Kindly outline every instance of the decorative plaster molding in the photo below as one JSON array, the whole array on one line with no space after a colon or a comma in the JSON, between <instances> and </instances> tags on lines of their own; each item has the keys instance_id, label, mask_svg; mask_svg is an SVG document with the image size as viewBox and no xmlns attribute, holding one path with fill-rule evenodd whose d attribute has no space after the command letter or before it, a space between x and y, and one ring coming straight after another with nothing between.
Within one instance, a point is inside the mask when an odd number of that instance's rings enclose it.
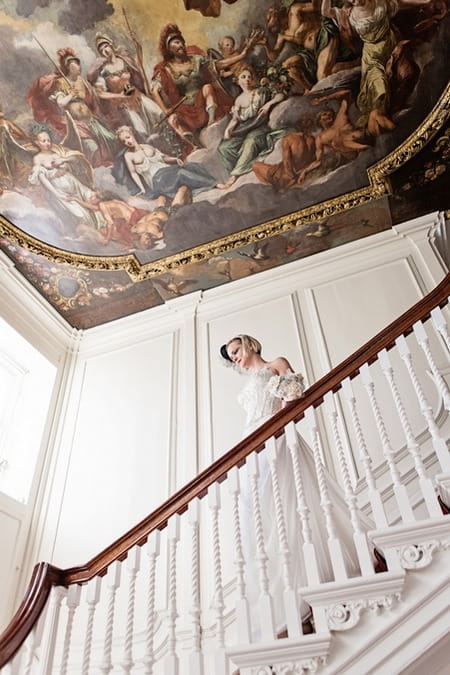
<instances>
[{"instance_id":1,"label":"decorative plaster molding","mask_svg":"<svg viewBox=\"0 0 450 675\"><path fill-rule=\"evenodd\" d=\"M368 610L377 615L381 610L391 609L395 602L399 602L401 598L401 594L397 592L374 598L353 602L343 603L332 606L326 607L326 617L329 630L339 631L348 630L356 626L359 622L363 610Z\"/></svg>"},{"instance_id":2,"label":"decorative plaster molding","mask_svg":"<svg viewBox=\"0 0 450 675\"><path fill-rule=\"evenodd\" d=\"M416 545L409 545L397 548L396 550L399 556L400 561L404 569L417 569L428 566L432 562L433 553L441 548L439 541L430 541Z\"/></svg>"},{"instance_id":3,"label":"decorative plaster molding","mask_svg":"<svg viewBox=\"0 0 450 675\"><path fill-rule=\"evenodd\" d=\"M359 622L361 613L364 608L365 603L361 601L338 604L326 608L326 617L328 628L331 630L347 630L353 628Z\"/></svg>"},{"instance_id":4,"label":"decorative plaster molding","mask_svg":"<svg viewBox=\"0 0 450 675\"><path fill-rule=\"evenodd\" d=\"M226 650L227 657L239 668L250 668L253 675L296 675L308 671L312 673L317 671L320 666L326 664L331 640L330 634L322 633L303 636L296 640L276 640L272 642L260 643L232 648Z\"/></svg>"},{"instance_id":5,"label":"decorative plaster molding","mask_svg":"<svg viewBox=\"0 0 450 675\"><path fill-rule=\"evenodd\" d=\"M82 331L75 331L17 270L15 266L4 252L0 251L0 276L2 292L0 298L0 315L12 326L17 330L37 349L54 363L58 362L62 351L73 349Z\"/></svg>"},{"instance_id":6,"label":"decorative plaster molding","mask_svg":"<svg viewBox=\"0 0 450 675\"><path fill-rule=\"evenodd\" d=\"M359 577L346 580L342 582L331 582L312 587L299 589L300 596L310 604L313 610L320 607L325 609L327 624L329 630L339 631L351 629L358 624L363 610L368 609L377 613L382 609L390 609L395 601L400 601L406 572L402 571L380 573L369 577Z\"/></svg>"},{"instance_id":7,"label":"decorative plaster molding","mask_svg":"<svg viewBox=\"0 0 450 675\"><path fill-rule=\"evenodd\" d=\"M322 666L326 665L326 657L315 657L292 662L269 666L261 666L251 670L252 675L304 675L305 672L312 673L318 672Z\"/></svg>"},{"instance_id":8,"label":"decorative plaster molding","mask_svg":"<svg viewBox=\"0 0 450 675\"><path fill-rule=\"evenodd\" d=\"M391 527L387 530L379 530L370 532L368 536L374 546L384 554L387 551L395 551L398 556L400 563L404 569L418 569L428 566L432 561L434 554L440 551L447 550L450 546L450 518L442 517L415 523L402 524Z\"/></svg>"}]
</instances>

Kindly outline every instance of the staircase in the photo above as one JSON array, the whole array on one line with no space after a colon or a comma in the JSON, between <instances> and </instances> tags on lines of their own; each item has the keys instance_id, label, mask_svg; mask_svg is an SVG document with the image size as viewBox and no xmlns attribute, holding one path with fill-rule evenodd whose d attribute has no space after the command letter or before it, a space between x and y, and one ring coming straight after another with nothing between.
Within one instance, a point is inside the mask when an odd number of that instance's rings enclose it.
<instances>
[{"instance_id":1,"label":"staircase","mask_svg":"<svg viewBox=\"0 0 450 675\"><path fill-rule=\"evenodd\" d=\"M450 608L450 454L448 448L450 436L450 341L448 323L449 274L435 290L314 385L300 401L294 401L184 487L139 524L82 567L63 570L46 563L37 564L21 607L0 639L0 675L130 673L177 675L256 675L308 673L358 675L379 674L442 675L448 671ZM243 530L239 507L244 484L257 485L260 452L268 458L274 505L272 514L260 509L257 488L252 491L253 516L259 597L250 603L248 592L249 562L243 554ZM326 549L334 579L324 582L317 566L317 544L310 534L310 510L306 500L296 440L298 433L307 441L316 472L327 536ZM352 527L359 573L350 575L345 564L325 473L336 474ZM277 471L276 444L283 437L291 459L296 493L294 503L285 505ZM296 511L303 536L298 552L286 544L284 515L286 506ZM283 597L273 597L270 557L275 555L283 569ZM290 572L294 557L300 556L305 573L303 586L295 587ZM278 552L266 548L267 518L279 538ZM272 607L283 600L285 629L281 634ZM312 608L311 623L302 626L300 599Z\"/></svg>"}]
</instances>

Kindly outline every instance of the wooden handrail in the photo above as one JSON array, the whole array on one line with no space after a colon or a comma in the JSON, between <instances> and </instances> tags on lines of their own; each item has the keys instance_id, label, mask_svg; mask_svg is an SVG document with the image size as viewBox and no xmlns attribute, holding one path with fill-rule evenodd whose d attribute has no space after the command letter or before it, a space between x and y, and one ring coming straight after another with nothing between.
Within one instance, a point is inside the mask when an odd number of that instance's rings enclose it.
<instances>
[{"instance_id":1,"label":"wooden handrail","mask_svg":"<svg viewBox=\"0 0 450 675\"><path fill-rule=\"evenodd\" d=\"M36 567L22 603L6 630L0 637L0 667L7 663L21 645L42 611L52 585L83 584L98 575L103 576L113 561L125 559L129 550L136 545L143 545L152 531L164 529L172 515L184 513L193 499L204 497L210 485L224 480L230 469L243 464L250 453L261 451L268 438L281 435L286 425L291 421L299 421L303 416L305 410L311 406L317 407L328 392L340 390L343 379L355 377L363 364L374 362L380 350L392 348L397 337L410 334L416 321L428 319L433 308L446 306L450 293L450 272L435 289L309 388L300 400L292 402L188 483L133 528L84 565L63 570L41 562Z\"/></svg>"},{"instance_id":2,"label":"wooden handrail","mask_svg":"<svg viewBox=\"0 0 450 675\"><path fill-rule=\"evenodd\" d=\"M34 567L31 579L22 602L12 620L0 637L0 668L4 666L13 656L30 632L45 606L52 586L62 585L62 570L47 563L40 562Z\"/></svg>"}]
</instances>

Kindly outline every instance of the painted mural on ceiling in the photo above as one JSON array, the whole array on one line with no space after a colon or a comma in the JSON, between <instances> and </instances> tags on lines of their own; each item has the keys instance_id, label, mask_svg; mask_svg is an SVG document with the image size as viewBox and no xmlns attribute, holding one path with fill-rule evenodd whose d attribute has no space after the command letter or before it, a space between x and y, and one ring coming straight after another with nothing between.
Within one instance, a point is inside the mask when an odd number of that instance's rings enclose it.
<instances>
[{"instance_id":1,"label":"painted mural on ceiling","mask_svg":"<svg viewBox=\"0 0 450 675\"><path fill-rule=\"evenodd\" d=\"M434 206L407 194L409 161L417 162L442 136L449 105L448 76L450 25L446 0L319 0L312 2L277 0L174 0L166 4L152 0L92 0L88 3L54 0L0 1L0 178L1 248L39 291L74 327L87 328L164 302L170 298L237 279L389 228L400 212L404 220ZM439 177L446 172L448 158L444 152Z\"/></svg>"}]
</instances>

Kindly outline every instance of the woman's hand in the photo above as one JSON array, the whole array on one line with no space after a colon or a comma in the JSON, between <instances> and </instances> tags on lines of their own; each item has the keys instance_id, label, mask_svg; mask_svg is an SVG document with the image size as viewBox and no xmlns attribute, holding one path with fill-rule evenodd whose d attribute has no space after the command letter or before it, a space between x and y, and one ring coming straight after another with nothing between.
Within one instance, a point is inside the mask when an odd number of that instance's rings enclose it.
<instances>
[{"instance_id":1,"label":"woman's hand","mask_svg":"<svg viewBox=\"0 0 450 675\"><path fill-rule=\"evenodd\" d=\"M270 105L269 105L266 103L260 108L256 116L258 119L267 115L270 109Z\"/></svg>"}]
</instances>

